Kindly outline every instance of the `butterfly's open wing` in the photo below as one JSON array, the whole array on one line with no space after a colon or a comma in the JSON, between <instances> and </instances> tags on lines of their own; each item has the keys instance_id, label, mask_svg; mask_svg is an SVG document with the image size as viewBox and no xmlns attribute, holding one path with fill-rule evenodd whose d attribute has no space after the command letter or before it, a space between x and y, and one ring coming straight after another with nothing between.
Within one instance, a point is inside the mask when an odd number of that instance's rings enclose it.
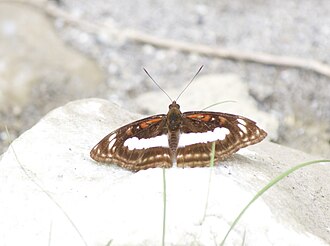
<instances>
[{"instance_id":1,"label":"butterfly's open wing","mask_svg":"<svg viewBox=\"0 0 330 246\"><path fill-rule=\"evenodd\" d=\"M99 162L112 163L131 170L136 171L149 168L160 167L171 167L172 163L168 141L166 123L166 115L160 114L142 119L124 126L112 132L101 140L91 151L90 154L91 158Z\"/></svg>"},{"instance_id":2,"label":"butterfly's open wing","mask_svg":"<svg viewBox=\"0 0 330 246\"><path fill-rule=\"evenodd\" d=\"M193 167L201 167L209 165L210 162L212 142L215 142L215 160L223 160L240 149L249 145L259 142L266 137L267 133L258 127L254 121L241 116L223 113L213 112L187 112L183 114L183 120L177 153L177 166L182 167L186 166Z\"/></svg>"}]
</instances>

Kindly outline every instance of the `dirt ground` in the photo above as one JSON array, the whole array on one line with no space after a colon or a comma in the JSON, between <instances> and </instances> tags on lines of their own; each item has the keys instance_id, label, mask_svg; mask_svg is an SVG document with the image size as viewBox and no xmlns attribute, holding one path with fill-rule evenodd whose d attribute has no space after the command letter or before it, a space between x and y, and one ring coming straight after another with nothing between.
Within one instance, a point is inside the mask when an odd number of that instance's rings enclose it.
<instances>
[{"instance_id":1,"label":"dirt ground","mask_svg":"<svg viewBox=\"0 0 330 246\"><path fill-rule=\"evenodd\" d=\"M63 19L50 17L41 9L24 4L0 3L0 153L5 151L10 141L7 136L4 125L8 126L12 138L16 137L29 128L51 109L75 99L87 97L99 97L109 99L134 112L141 112L141 107L134 102L135 97L146 91L158 90L142 70L144 66L164 89L181 86L187 83L200 66L204 64L203 74L224 73L236 73L248 84L251 95L258 101L260 109L271 113L276 116L280 124L278 138L272 141L320 156L330 157L330 78L309 70L217 58L213 56L205 56L192 52L181 52L177 50L161 48L124 39L119 35L108 35L105 31L113 29L120 33L130 29L157 37L244 52L261 52L269 54L317 60L329 64L330 4L326 1L286 1L280 0L268 2L258 1L184 1L179 3L173 0L165 1L127 1L101 0L89 1L61 0L48 2L71 16L80 18L86 28L64 22ZM98 32L90 31L85 23L100 23L107 26Z\"/></svg>"}]
</instances>

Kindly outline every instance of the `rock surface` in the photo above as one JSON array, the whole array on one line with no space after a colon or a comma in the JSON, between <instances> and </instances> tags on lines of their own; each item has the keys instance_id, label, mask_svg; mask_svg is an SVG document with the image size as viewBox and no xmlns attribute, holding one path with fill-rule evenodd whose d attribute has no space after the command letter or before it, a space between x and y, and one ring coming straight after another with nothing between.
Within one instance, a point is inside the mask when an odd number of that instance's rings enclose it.
<instances>
[{"instance_id":1,"label":"rock surface","mask_svg":"<svg viewBox=\"0 0 330 246\"><path fill-rule=\"evenodd\" d=\"M127 112L116 105L100 99L87 99L72 102L49 113L38 123L15 140L0 161L0 241L5 245L45 245L50 241L50 245L84 245L83 241L65 216L63 210L67 214L77 228L88 245L131 245L160 245L162 236L163 190L162 169L150 169L134 173L122 169L116 166L97 164L89 158L89 151L103 136L120 126L141 117ZM208 206L204 222L203 217L210 172L209 168L166 169L167 192L166 245L214 245L220 243L233 220L254 194L275 177L290 167L303 161L314 160L315 157L264 141L260 144L244 149L213 169ZM241 245L244 239L244 245L326 245L330 243L329 228L330 221L329 210L330 193L328 179L330 172L328 166L320 164L304 168L286 178L271 189L253 204L228 238L227 245ZM41 186L47 193L43 192L35 183Z\"/></svg>"}]
</instances>

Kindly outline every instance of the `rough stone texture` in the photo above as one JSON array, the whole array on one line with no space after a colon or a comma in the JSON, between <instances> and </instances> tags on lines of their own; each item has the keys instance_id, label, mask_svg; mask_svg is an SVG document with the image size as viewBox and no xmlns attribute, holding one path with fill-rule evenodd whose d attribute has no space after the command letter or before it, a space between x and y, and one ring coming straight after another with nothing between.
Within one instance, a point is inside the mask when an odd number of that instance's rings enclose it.
<instances>
[{"instance_id":1,"label":"rough stone texture","mask_svg":"<svg viewBox=\"0 0 330 246\"><path fill-rule=\"evenodd\" d=\"M107 133L122 125L140 117L132 114L109 102L97 98L72 102L49 113L37 124L14 141L9 149L3 156L0 163L0 241L5 245L46 245L50 239L50 245L83 245L82 241L62 212L26 175L22 170L20 163L32 179L45 189L69 216L89 245L105 245L112 240L111 245L159 245L161 241L163 200L162 169L151 169L133 173L111 165L100 165L89 159L89 150ZM203 216L210 170L209 168L166 169L167 191L166 245L213 245L220 242L233 219L253 196L259 190L273 178L290 167L303 161L314 160L315 157L264 141L259 144L245 149L214 168L210 185L210 196L205 220L201 223ZM329 210L330 189L328 185L329 167L325 165L315 165L298 171L272 188L248 210L228 239L228 245L241 245L245 234L245 245L326 245L330 243L329 228L330 221Z\"/></svg>"}]
</instances>

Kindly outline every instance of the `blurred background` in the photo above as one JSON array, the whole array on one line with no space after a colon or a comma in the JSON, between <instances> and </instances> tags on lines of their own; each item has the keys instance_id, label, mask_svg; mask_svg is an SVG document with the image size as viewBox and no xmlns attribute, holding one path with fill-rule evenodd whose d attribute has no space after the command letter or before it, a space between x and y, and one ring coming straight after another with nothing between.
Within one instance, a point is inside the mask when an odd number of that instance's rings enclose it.
<instances>
[{"instance_id":1,"label":"blurred background","mask_svg":"<svg viewBox=\"0 0 330 246\"><path fill-rule=\"evenodd\" d=\"M10 142L5 129L7 125L11 138L15 138L38 122L47 112L72 100L90 97L98 97L113 101L133 112L145 113L134 99L143 92L159 90L150 80L142 70L144 66L165 90L170 88L181 87L188 82L201 65L205 65L202 74L217 74L228 73L237 74L248 86L250 94L257 100L260 110L271 113L279 120L278 137L272 141L323 157L330 157L330 67L330 5L328 0L307 1L289 0L262 1L258 0L226 0L174 1L145 0L133 1L96 0L90 1L66 0L6 1L0 0L0 154L6 151ZM263 64L258 58L261 54L270 56L271 63ZM218 55L211 50L224 50L230 54L229 59ZM201 46L211 48L207 56L197 48ZM323 69L311 68L311 60L317 61ZM184 52L179 46L183 41ZM246 53L250 57L246 61Z\"/></svg>"}]
</instances>

